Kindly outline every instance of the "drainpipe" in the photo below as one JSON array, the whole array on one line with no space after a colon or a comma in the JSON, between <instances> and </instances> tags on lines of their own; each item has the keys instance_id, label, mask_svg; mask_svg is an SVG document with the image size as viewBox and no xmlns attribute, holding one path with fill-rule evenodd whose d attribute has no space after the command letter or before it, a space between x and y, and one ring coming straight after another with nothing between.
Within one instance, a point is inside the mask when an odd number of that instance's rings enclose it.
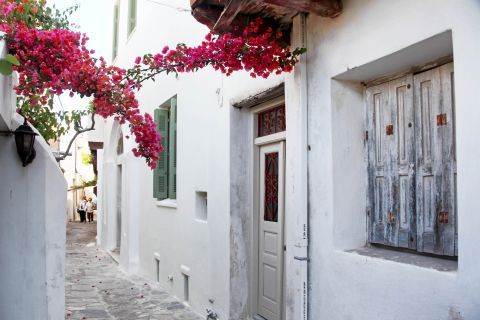
<instances>
[{"instance_id":1,"label":"drainpipe","mask_svg":"<svg viewBox=\"0 0 480 320\"><path fill-rule=\"evenodd\" d=\"M308 258L309 232L308 183L308 154L310 147L308 143L308 88L307 65L307 56L305 54L297 68L299 68L299 77L298 81L299 87L299 97L300 115L299 124L301 125L300 136L300 150L303 155L299 164L299 180L301 183L301 190L300 195L302 204L299 217L299 224L297 228L296 254L294 258L299 269L299 282L300 288L297 289L300 295L296 307L296 319L308 320L308 292L309 288L308 275L309 256ZM294 25L298 30L297 36L298 46L307 48L306 14L302 13Z\"/></svg>"},{"instance_id":2,"label":"drainpipe","mask_svg":"<svg viewBox=\"0 0 480 320\"><path fill-rule=\"evenodd\" d=\"M285 77L285 98L287 106L287 174L286 217L288 221L286 225L287 243L292 252L287 251L286 272L287 294L290 298L286 300L285 319L308 320L308 223L308 151L308 94L307 87L308 83L307 72L307 52L300 58L300 62L296 65L294 71ZM292 48L301 47L307 48L306 14L301 14L293 19L292 38Z\"/></svg>"}]
</instances>

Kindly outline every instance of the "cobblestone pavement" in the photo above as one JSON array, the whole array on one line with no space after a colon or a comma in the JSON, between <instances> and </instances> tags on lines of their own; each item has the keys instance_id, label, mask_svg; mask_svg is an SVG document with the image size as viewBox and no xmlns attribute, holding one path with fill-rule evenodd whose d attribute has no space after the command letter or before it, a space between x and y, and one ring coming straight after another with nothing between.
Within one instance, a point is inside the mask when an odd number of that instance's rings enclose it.
<instances>
[{"instance_id":1,"label":"cobblestone pavement","mask_svg":"<svg viewBox=\"0 0 480 320\"><path fill-rule=\"evenodd\" d=\"M68 223L67 228L66 281L66 312L65 319L106 319L137 320L202 320L199 316L190 311L180 302L171 296L161 288L148 284L142 277L128 276L120 271L115 261L106 253L99 249L95 245L96 224Z\"/></svg>"}]
</instances>

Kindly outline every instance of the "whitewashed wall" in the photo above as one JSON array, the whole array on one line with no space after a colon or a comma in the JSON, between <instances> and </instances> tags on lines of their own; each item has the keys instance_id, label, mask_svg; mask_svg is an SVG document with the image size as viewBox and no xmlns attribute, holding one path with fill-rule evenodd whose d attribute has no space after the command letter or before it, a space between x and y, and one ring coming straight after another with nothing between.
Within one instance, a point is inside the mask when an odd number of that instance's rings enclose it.
<instances>
[{"instance_id":1,"label":"whitewashed wall","mask_svg":"<svg viewBox=\"0 0 480 320\"><path fill-rule=\"evenodd\" d=\"M138 95L141 109L152 114L155 108L177 94L178 117L177 126L177 201L170 207L157 202L153 197L153 173L146 165L143 159L135 158L130 150L135 146L127 128L122 128L124 139L124 154L120 158L115 154L119 130L118 125L111 122L106 123L101 183L104 189L98 192L104 196L100 201L99 242L104 249L114 249L116 236L117 174L118 165L122 164L122 219L120 266L128 272L144 275L155 284L157 275L154 255L160 258L160 285L183 301L183 274L188 268L190 290L189 305L204 317L206 308L213 309L225 320L229 311L230 286L229 255L229 148L229 107L224 105L221 93L222 83L220 75L210 70L205 70L193 75L181 75L177 78L172 75L158 77L156 82L147 82ZM165 45L175 46L179 41L191 45L199 44L208 30L193 19L189 12L184 12L147 1L138 1L138 12L137 27L127 40L126 19L128 1L121 1L119 55L115 64L126 67L131 65L138 54L160 52ZM195 207L196 191L208 192L208 218L206 222L196 219ZM171 5L189 9L189 1L175 1Z\"/></svg>"},{"instance_id":2,"label":"whitewashed wall","mask_svg":"<svg viewBox=\"0 0 480 320\"><path fill-rule=\"evenodd\" d=\"M0 136L0 176L2 181L0 188L0 319L37 320L50 319L64 319L64 283L66 216L66 182L47 144L41 137L37 137L35 144L37 155L32 164L23 168L17 153L13 136ZM0 75L0 130L15 130L24 120L15 113L15 97L13 93L13 78ZM2 57L5 53L4 42L0 42L0 51Z\"/></svg>"},{"instance_id":3,"label":"whitewashed wall","mask_svg":"<svg viewBox=\"0 0 480 320\"><path fill-rule=\"evenodd\" d=\"M420 319L424 320L451 319L480 319L480 309L478 302L480 295L480 257L478 250L480 217L477 212L480 205L477 193L480 175L478 139L480 131L477 120L480 116L478 83L480 43L478 36L480 28L480 3L475 0L445 1L434 0L414 1L390 1L344 0L344 13L336 19L323 19L310 14L308 18L308 94L309 108L308 137L311 148L309 155L310 258L310 319ZM363 247L366 241L365 190L366 179L363 152L364 127L363 122L363 87L360 82L387 72L396 71L430 61L421 61L441 54L445 45L418 47L393 55L405 48L451 29L454 53L458 175L458 218L459 246L458 269L454 271L439 271L435 269L359 255L347 250Z\"/></svg>"},{"instance_id":4,"label":"whitewashed wall","mask_svg":"<svg viewBox=\"0 0 480 320\"><path fill-rule=\"evenodd\" d=\"M125 153L120 159L115 155L119 130L118 125L108 122L105 132L105 152L102 170L103 197L99 222L99 243L107 250L113 249L116 243L117 167L121 163L123 172L122 195L122 233L120 266L129 272L144 274L153 281L157 278L154 256L160 257L160 284L182 300L183 294L181 266L190 268L190 306L203 315L206 307L215 310L222 319L248 319L254 310L253 293L257 288L252 255L256 255L252 244L254 225L253 203L254 163L254 114L249 110L238 110L231 105L286 81L299 88L300 74L293 74L287 81L283 75L267 79L253 79L246 73L239 73L227 78L211 70L205 70L196 74L164 77L159 77L155 83L146 83L139 94L141 109L152 113L155 108L174 95L178 95L178 154L177 183L178 187L176 208L163 207L152 198L152 173L142 161L131 155L132 140L124 139ZM303 229L301 214L306 219L306 155L298 156L300 151L306 149L306 103L299 92L288 92L287 122L287 139L293 143L287 143L287 208L293 212L287 215L287 251L289 292L300 293L304 274L298 273L299 264L293 261L293 255L306 255L305 243L301 243ZM198 44L208 30L188 14L147 2L138 2L138 26L130 38L126 38L126 22L120 22L119 56L115 62L121 66L129 66L137 55L147 52L158 52L165 46L183 42L193 45ZM195 220L195 191L208 191L208 223ZM301 314L301 308L295 309L294 304L301 304L301 300L294 302L288 297L289 315ZM126 21L126 0L121 5L121 21ZM174 6L189 8L189 1L174 1ZM124 137L129 133L122 128ZM166 280L173 275L173 281ZM306 90L302 86L302 95ZM298 206L300 200L304 205Z\"/></svg>"}]
</instances>

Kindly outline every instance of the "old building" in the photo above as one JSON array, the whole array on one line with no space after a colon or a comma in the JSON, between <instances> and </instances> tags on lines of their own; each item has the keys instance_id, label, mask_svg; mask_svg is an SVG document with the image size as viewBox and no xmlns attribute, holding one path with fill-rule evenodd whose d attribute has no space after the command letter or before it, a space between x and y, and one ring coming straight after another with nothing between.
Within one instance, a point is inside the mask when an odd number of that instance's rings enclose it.
<instances>
[{"instance_id":1,"label":"old building","mask_svg":"<svg viewBox=\"0 0 480 320\"><path fill-rule=\"evenodd\" d=\"M478 141L480 110L476 105L480 94L475 88L480 70L479 54L480 6L477 0L443 1L318 0L306 1L177 1L167 6L154 1L116 0L114 7L114 63L126 67L140 54L157 51L180 42L195 46L210 28L219 33L226 32L237 17L265 16L272 24L291 25L290 44L307 48L307 53L292 73L263 80L249 78L247 73L224 77L210 69L177 77L159 76L156 82L145 84L138 96L142 110L154 113L166 147L158 170L152 171L132 155L128 130L111 121L106 124L104 149L99 170L99 245L108 250L119 251L120 266L128 272L142 274L169 290L202 315L210 308L222 319L443 319L479 319L480 259L474 244L480 240L477 187L480 176Z\"/></svg>"}]
</instances>

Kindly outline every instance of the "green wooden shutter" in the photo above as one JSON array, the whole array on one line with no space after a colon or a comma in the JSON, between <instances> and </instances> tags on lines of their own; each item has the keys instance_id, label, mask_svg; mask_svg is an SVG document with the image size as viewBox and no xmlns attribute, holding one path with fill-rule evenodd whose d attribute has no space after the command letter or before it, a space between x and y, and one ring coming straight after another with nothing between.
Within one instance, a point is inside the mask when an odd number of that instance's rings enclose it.
<instances>
[{"instance_id":1,"label":"green wooden shutter","mask_svg":"<svg viewBox=\"0 0 480 320\"><path fill-rule=\"evenodd\" d=\"M134 29L135 29L136 25L136 21L137 1L135 0L129 0L129 4L128 21L128 34L129 36Z\"/></svg>"},{"instance_id":2,"label":"green wooden shutter","mask_svg":"<svg viewBox=\"0 0 480 320\"><path fill-rule=\"evenodd\" d=\"M157 163L157 167L154 171L153 176L153 194L154 198L161 200L168 198L168 160L169 138L168 124L169 122L169 114L168 110L160 109L156 109L154 113L155 121L157 125L157 130L160 134L162 138L161 143L164 149L160 154L160 157Z\"/></svg>"},{"instance_id":3,"label":"green wooden shutter","mask_svg":"<svg viewBox=\"0 0 480 320\"><path fill-rule=\"evenodd\" d=\"M169 190L168 195L170 199L176 199L177 184L176 181L177 145L177 101L176 97L171 99L170 116L169 139L169 170L168 168L169 176Z\"/></svg>"}]
</instances>

